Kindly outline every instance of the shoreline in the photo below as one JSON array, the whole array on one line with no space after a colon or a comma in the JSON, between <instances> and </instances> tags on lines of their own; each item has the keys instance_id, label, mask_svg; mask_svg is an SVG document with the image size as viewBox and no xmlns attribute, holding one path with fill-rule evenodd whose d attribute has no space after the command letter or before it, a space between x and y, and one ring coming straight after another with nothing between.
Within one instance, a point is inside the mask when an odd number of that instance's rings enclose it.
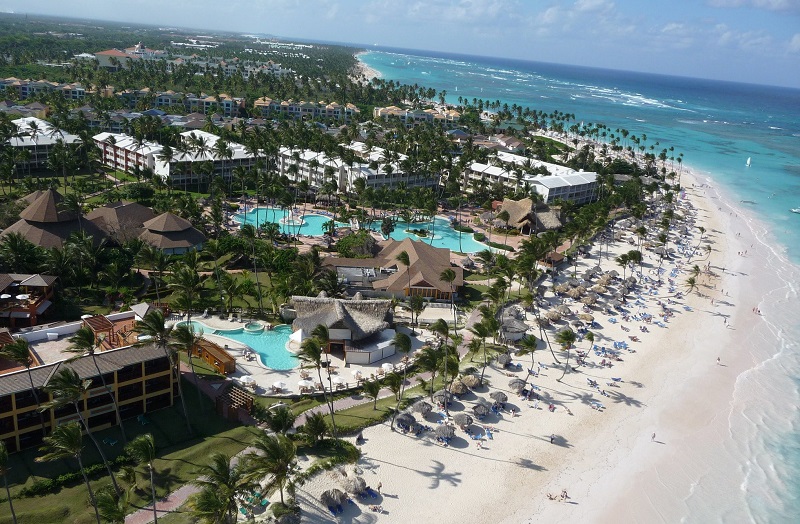
<instances>
[{"instance_id":1,"label":"shoreline","mask_svg":"<svg viewBox=\"0 0 800 524\"><path fill-rule=\"evenodd\" d=\"M355 82L368 83L375 78L382 78L381 72L369 66L361 60L360 56L369 53L366 49L353 54L357 62L354 68L350 75L351 79Z\"/></svg>"},{"instance_id":2,"label":"shoreline","mask_svg":"<svg viewBox=\"0 0 800 524\"><path fill-rule=\"evenodd\" d=\"M551 376L535 381L548 396L569 407L573 415L543 413L516 399L510 401L521 410L519 417L502 417L495 424L500 432L479 452L470 445L447 449L391 432L382 424L364 431L367 441L357 472L373 485L382 482L391 497L382 500L387 514L369 514L379 522L403 522L415 517L414 500L437 500L427 513L438 522L462 522L464 515L501 522L539 522L677 521L691 515L705 521L719 515L710 500L725 501L725 511L733 520L751 515L747 500L734 497L751 476L741 472L740 463L747 460L747 441L729 428L742 378L774 357L774 344L768 344L773 307L764 296L786 293L783 285L760 270L768 255L783 267L789 263L750 228L756 222L717 193L717 186L698 185L702 176L690 171L684 174L689 185L686 193L715 248L708 261L701 252L692 263L711 263L713 275L701 280L703 297L693 292L685 302L694 312L676 315L667 329L643 335L636 353L611 371L586 368L559 383ZM613 392L613 401L600 398L584 384L590 375L601 381L620 375L626 383ZM599 315L601 337L626 340L626 334ZM486 479L491 479L493 490L515 504L497 504L486 496ZM487 371L494 388L504 389L507 378L492 366ZM547 500L546 493L558 493L568 488L571 505ZM602 414L584 405L588 394L604 402L606 408ZM319 483L315 479L297 496L309 504ZM548 352L539 351L536 359L549 365L553 361ZM768 500L775 497L769 486L757 486ZM546 442L548 433L560 436L557 447ZM686 272L675 278L681 288L687 276ZM612 249L623 251L631 246L619 245Z\"/></svg>"}]
</instances>

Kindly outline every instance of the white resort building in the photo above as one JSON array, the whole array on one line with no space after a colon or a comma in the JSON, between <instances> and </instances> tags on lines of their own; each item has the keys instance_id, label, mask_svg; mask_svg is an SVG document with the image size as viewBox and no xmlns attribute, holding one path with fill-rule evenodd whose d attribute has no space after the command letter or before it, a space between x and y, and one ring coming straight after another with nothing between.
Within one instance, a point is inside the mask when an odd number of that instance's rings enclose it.
<instances>
[{"instance_id":1,"label":"white resort building","mask_svg":"<svg viewBox=\"0 0 800 524\"><path fill-rule=\"evenodd\" d=\"M26 150L29 156L24 160L17 164L20 169L25 168L38 169L46 167L52 147L59 141L68 144L76 144L81 142L80 138L76 135L64 132L46 121L35 117L25 117L11 121L17 128L16 135L7 142L9 146Z\"/></svg>"}]
</instances>

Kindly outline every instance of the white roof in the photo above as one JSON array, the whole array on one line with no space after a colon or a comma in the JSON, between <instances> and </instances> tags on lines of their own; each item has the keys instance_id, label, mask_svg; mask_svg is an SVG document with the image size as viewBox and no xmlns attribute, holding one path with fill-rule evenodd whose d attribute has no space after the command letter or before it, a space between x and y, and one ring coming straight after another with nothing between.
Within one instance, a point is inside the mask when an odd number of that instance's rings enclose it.
<instances>
[{"instance_id":1,"label":"white roof","mask_svg":"<svg viewBox=\"0 0 800 524\"><path fill-rule=\"evenodd\" d=\"M577 172L570 175L558 176L544 176L533 179L533 183L552 189L560 187L564 187L585 184L594 182L596 180L597 174L588 172Z\"/></svg>"},{"instance_id":2,"label":"white roof","mask_svg":"<svg viewBox=\"0 0 800 524\"><path fill-rule=\"evenodd\" d=\"M51 145L56 143L59 139L68 144L79 143L81 139L76 135L65 132L55 127L47 121L34 117L25 117L12 120L21 136L11 138L8 143L12 146L16 147L20 147L40 145ZM35 129L35 137L33 132Z\"/></svg>"}]
</instances>

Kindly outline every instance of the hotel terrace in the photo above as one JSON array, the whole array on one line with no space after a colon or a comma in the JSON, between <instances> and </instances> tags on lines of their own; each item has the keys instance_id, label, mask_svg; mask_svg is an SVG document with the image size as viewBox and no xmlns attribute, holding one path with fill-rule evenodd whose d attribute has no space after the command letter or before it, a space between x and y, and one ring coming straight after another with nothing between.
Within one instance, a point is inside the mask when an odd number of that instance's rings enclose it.
<instances>
[{"instance_id":1,"label":"hotel terrace","mask_svg":"<svg viewBox=\"0 0 800 524\"><path fill-rule=\"evenodd\" d=\"M404 124L406 128L410 129L420 125L430 123L440 125L447 128L451 128L457 124L461 116L459 112L452 109L403 109L396 106L390 106L386 107L376 107L373 111L373 117L385 121L398 120Z\"/></svg>"}]
</instances>

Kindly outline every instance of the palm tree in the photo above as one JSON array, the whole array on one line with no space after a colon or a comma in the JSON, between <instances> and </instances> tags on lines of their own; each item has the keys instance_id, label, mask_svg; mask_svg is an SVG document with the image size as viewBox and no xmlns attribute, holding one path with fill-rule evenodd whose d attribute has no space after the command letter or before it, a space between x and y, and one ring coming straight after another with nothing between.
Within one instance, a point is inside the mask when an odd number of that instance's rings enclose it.
<instances>
[{"instance_id":1,"label":"palm tree","mask_svg":"<svg viewBox=\"0 0 800 524\"><path fill-rule=\"evenodd\" d=\"M397 332L393 338L392 343L395 347L396 352L403 354L405 359L412 349L412 342L410 337L404 333ZM400 404L405 390L406 378L408 364L407 362L403 369L402 385L396 408L390 426L393 430L394 421L396 416L399 411Z\"/></svg>"},{"instance_id":2,"label":"palm tree","mask_svg":"<svg viewBox=\"0 0 800 524\"><path fill-rule=\"evenodd\" d=\"M290 430L294 427L294 424L297 417L287 406L281 406L273 409L264 409L263 418L264 421L271 431L285 435Z\"/></svg>"},{"instance_id":3,"label":"palm tree","mask_svg":"<svg viewBox=\"0 0 800 524\"><path fill-rule=\"evenodd\" d=\"M0 440L0 474L3 478L4 484L11 513L13 524L17 524L17 520L8 483L7 475L9 470L8 461L8 453L5 442L6 441Z\"/></svg>"},{"instance_id":4,"label":"palm tree","mask_svg":"<svg viewBox=\"0 0 800 524\"><path fill-rule=\"evenodd\" d=\"M232 465L230 456L220 453L212 453L208 464L198 470L199 477L191 483L201 488L199 492L194 494L189 498L188 503L192 516L210 524L231 524L236 522L239 498L251 492L255 485L246 475L249 471L248 461L243 459L237 465Z\"/></svg>"},{"instance_id":5,"label":"palm tree","mask_svg":"<svg viewBox=\"0 0 800 524\"><path fill-rule=\"evenodd\" d=\"M488 361L486 347L486 340L491 334L486 324L482 322L478 322L468 329L478 339L482 341L483 351L483 358L484 356L482 371L480 376L479 383L482 385L486 368L488 365Z\"/></svg>"},{"instance_id":6,"label":"palm tree","mask_svg":"<svg viewBox=\"0 0 800 524\"><path fill-rule=\"evenodd\" d=\"M51 394L52 400L41 405L40 410L57 409L71 404L74 408L83 428L86 429L87 434L94 444L106 468L116 492L120 490L105 454L89 428L83 412L84 400L93 382L89 379L85 380L81 379L77 372L73 368L64 367L49 378L43 389Z\"/></svg>"},{"instance_id":7,"label":"palm tree","mask_svg":"<svg viewBox=\"0 0 800 524\"><path fill-rule=\"evenodd\" d=\"M518 356L531 355L531 365L526 376L526 383L534 368L534 354L538 347L538 339L532 335L525 335L518 343L520 348L517 352Z\"/></svg>"},{"instance_id":8,"label":"palm tree","mask_svg":"<svg viewBox=\"0 0 800 524\"><path fill-rule=\"evenodd\" d=\"M455 290L454 283L456 279L456 275L455 271L451 268L447 268L441 272L439 277L441 281L448 283L450 287L451 293L450 297L451 301L451 308L453 309L454 321L454 331L457 335L457 312L455 307L454 300Z\"/></svg>"},{"instance_id":9,"label":"palm tree","mask_svg":"<svg viewBox=\"0 0 800 524\"><path fill-rule=\"evenodd\" d=\"M507 240L509 232L509 224L510 216L507 210L502 210L497 214L496 219L501 220L505 223L505 235L504 244L507 244Z\"/></svg>"},{"instance_id":10,"label":"palm tree","mask_svg":"<svg viewBox=\"0 0 800 524\"><path fill-rule=\"evenodd\" d=\"M127 490L120 494L116 493L108 486L104 486L99 489L96 494L96 506L101 518L105 521L114 524L124 524L130 503L130 491Z\"/></svg>"},{"instance_id":11,"label":"palm tree","mask_svg":"<svg viewBox=\"0 0 800 524\"><path fill-rule=\"evenodd\" d=\"M381 382L377 380L370 381L365 381L363 385L363 390L366 395L374 400L373 410L377 410L377 402L382 386Z\"/></svg>"},{"instance_id":12,"label":"palm tree","mask_svg":"<svg viewBox=\"0 0 800 524\"><path fill-rule=\"evenodd\" d=\"M126 446L127 453L140 465L146 465L149 470L151 493L153 504L153 512L154 522L157 524L158 518L156 504L157 500L154 479L154 463L156 456L156 450L154 440L152 434L145 434L137 437Z\"/></svg>"},{"instance_id":13,"label":"palm tree","mask_svg":"<svg viewBox=\"0 0 800 524\"><path fill-rule=\"evenodd\" d=\"M395 258L399 263L406 267L406 272L408 277L408 281L407 296L411 296L410 260L408 252L404 250L398 254Z\"/></svg>"},{"instance_id":14,"label":"palm tree","mask_svg":"<svg viewBox=\"0 0 800 524\"><path fill-rule=\"evenodd\" d=\"M115 395L107 384L103 372L101 372L97 359L97 355L99 348L101 342L97 341L94 333L89 327L83 326L73 336L68 339L70 345L66 351L70 353L77 353L78 355L69 360L75 360L87 355L91 358L104 389L112 401L117 419L121 432L124 444L128 443L127 437L121 417L118 404Z\"/></svg>"},{"instance_id":15,"label":"palm tree","mask_svg":"<svg viewBox=\"0 0 800 524\"><path fill-rule=\"evenodd\" d=\"M0 356L6 358L24 366L27 372L29 380L30 388L39 411L39 415L43 438L47 433L44 418L41 411L41 405L37 391L32 379L31 366L35 363L27 339L21 337L16 339L13 343L7 344L0 349Z\"/></svg>"},{"instance_id":16,"label":"palm tree","mask_svg":"<svg viewBox=\"0 0 800 524\"><path fill-rule=\"evenodd\" d=\"M289 492L293 491L292 473L296 462L296 448L294 442L284 435L268 435L262 432L253 444L258 453L248 454L248 470L247 477L254 482L267 477L267 490L279 489L281 503L284 504L284 489L289 485Z\"/></svg>"},{"instance_id":17,"label":"palm tree","mask_svg":"<svg viewBox=\"0 0 800 524\"><path fill-rule=\"evenodd\" d=\"M312 444L318 442L329 430L328 426L323 414L320 412L316 412L307 416L304 423L301 427L300 430Z\"/></svg>"},{"instance_id":18,"label":"palm tree","mask_svg":"<svg viewBox=\"0 0 800 524\"><path fill-rule=\"evenodd\" d=\"M557 380L560 382L563 378L569 366L570 349L576 340L576 336L575 332L568 328L567 328L557 333L555 340L561 345L563 349L567 351L567 357L561 377Z\"/></svg>"},{"instance_id":19,"label":"palm tree","mask_svg":"<svg viewBox=\"0 0 800 524\"><path fill-rule=\"evenodd\" d=\"M687 294L690 294L693 290L697 289L697 279L693 276L690 277L686 279L685 285L687 289Z\"/></svg>"},{"instance_id":20,"label":"palm tree","mask_svg":"<svg viewBox=\"0 0 800 524\"><path fill-rule=\"evenodd\" d=\"M323 383L321 372L322 364L322 348L319 339L313 336L304 340L301 344L298 356L299 360L307 366L316 368L320 384ZM334 411L332 402L328 401L327 393L323 386L323 395L331 416L333 434L335 435L336 431L334 419Z\"/></svg>"},{"instance_id":21,"label":"palm tree","mask_svg":"<svg viewBox=\"0 0 800 524\"><path fill-rule=\"evenodd\" d=\"M198 398L198 405L202 406L202 398L198 375L195 371L193 358L196 346L203 335L202 329L196 331L191 323L186 324L181 324L173 328L170 334L170 344L175 350L185 352L188 360L191 372L193 376Z\"/></svg>"},{"instance_id":22,"label":"palm tree","mask_svg":"<svg viewBox=\"0 0 800 524\"><path fill-rule=\"evenodd\" d=\"M181 401L183 411L188 433L193 434L184 397L182 390L178 359L174 351L170 346L171 335L173 328L166 325L162 310L156 309L147 313L142 320L135 323L135 330L141 334L148 336L146 343L153 343L158 348L162 349L169 360L173 376L177 381L178 391Z\"/></svg>"},{"instance_id":23,"label":"palm tree","mask_svg":"<svg viewBox=\"0 0 800 524\"><path fill-rule=\"evenodd\" d=\"M69 458L75 458L87 487L91 503L94 509L98 524L102 524L97 507L97 503L82 460L82 434L81 425L77 422L73 422L58 426L53 430L51 435L44 438L44 445L40 450L46 453L34 460L37 462L49 462Z\"/></svg>"}]
</instances>

